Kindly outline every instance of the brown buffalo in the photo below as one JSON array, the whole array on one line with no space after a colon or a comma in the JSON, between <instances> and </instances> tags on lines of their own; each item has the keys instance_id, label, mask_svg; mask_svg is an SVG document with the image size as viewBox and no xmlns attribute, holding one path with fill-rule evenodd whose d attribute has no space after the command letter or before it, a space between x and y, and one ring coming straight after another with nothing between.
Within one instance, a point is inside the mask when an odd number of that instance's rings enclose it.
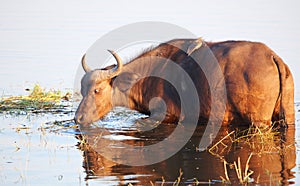
<instances>
[{"instance_id":1,"label":"brown buffalo","mask_svg":"<svg viewBox=\"0 0 300 186\"><path fill-rule=\"evenodd\" d=\"M198 123L205 123L213 115L225 125L232 124L241 124L268 125L276 121L282 121L286 124L294 124L294 88L292 75L288 67L279 56L264 44L258 42L240 41L210 42L205 42L201 39L179 39L166 42L148 50L124 65L117 53L110 51L115 58L118 64L101 69L91 70L86 64L84 55L82 59L82 66L86 73L81 82L81 93L83 98L75 114L75 121L80 124L89 124L100 119L105 115L115 106L124 106L149 115L151 119L158 120L164 123L177 123L189 118L190 115L197 115ZM181 73L171 71L166 67L170 62L177 64L189 75L197 91L198 99L192 99L185 105L200 105L200 110L195 109L194 114L191 110L185 111L181 102L180 91L187 91ZM220 89L218 82L222 79L216 75L216 68L211 61L215 56L218 66L222 73L222 77L225 83L226 95L219 97L216 103L225 101L226 105L225 112L219 115L212 111L212 91ZM169 82L161 78L151 76L154 71L164 77L172 77L174 81L181 83L181 87L175 87ZM213 88L208 82L213 77L215 83ZM214 57L208 57L211 52Z\"/></svg>"}]
</instances>

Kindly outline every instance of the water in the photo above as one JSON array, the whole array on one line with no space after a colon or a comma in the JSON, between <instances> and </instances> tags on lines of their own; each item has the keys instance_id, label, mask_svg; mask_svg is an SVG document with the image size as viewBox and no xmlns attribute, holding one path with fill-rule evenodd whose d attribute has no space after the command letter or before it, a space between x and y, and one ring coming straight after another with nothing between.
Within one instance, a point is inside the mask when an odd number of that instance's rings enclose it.
<instances>
[{"instance_id":1,"label":"water","mask_svg":"<svg viewBox=\"0 0 300 186\"><path fill-rule=\"evenodd\" d=\"M234 135L227 136L233 131L238 134L235 128L222 127L213 143L217 145L209 150L201 151L197 148L202 137L205 126L199 126L188 143L177 153L164 161L145 166L131 166L119 164L107 159L107 153L103 156L103 145L109 145L114 158L124 158L122 154L114 153L117 149L122 148L119 142L140 146L158 143L173 131L176 125L163 125L151 131L140 133L137 129L137 125L134 121L143 115L131 111L118 108L97 125L101 126L87 135L87 129L80 131L70 119L74 113L64 114L47 114L8 115L0 114L1 126L0 152L1 156L0 167L0 179L2 184L7 185L129 185L129 183L139 185L149 185L151 182L159 186L163 182L167 185L172 185L182 170L181 184L186 185L196 185L196 182L206 185L210 182L218 185L222 180L219 176L225 177L223 159L231 165L241 159L242 172L244 171L247 159L253 154L249 162L249 168L253 173L250 180L253 185L257 182L263 185L299 184L300 173L299 168L299 128L289 128L269 137L263 136L241 139L232 143ZM237 184L238 180L235 170L227 165L228 173L231 183ZM161 149L160 153L152 155L158 157L164 154L164 149ZM142 154L137 153L136 156L125 157L127 159L134 159ZM300 113L298 111L297 118L299 126Z\"/></svg>"},{"instance_id":2,"label":"water","mask_svg":"<svg viewBox=\"0 0 300 186\"><path fill-rule=\"evenodd\" d=\"M231 39L239 39L261 41L265 43L278 53L289 66L294 76L296 88L296 108L300 111L300 76L297 72L300 67L298 61L298 48L300 48L300 19L297 2L265 1L255 1L239 3L235 1L192 2L154 1L145 2L133 1L129 3L112 1L108 2L91 1L87 3L68 1L55 1L47 2L30 0L22 2L12 1L2 1L0 9L0 91L2 95L12 95L27 94L24 89L32 88L34 83L40 83L42 87L60 89L66 91L73 89L75 76L83 53L100 37L115 28L138 21L164 21L179 25L206 39L215 41ZM202 135L203 130L200 126L187 146L167 160L153 165L138 167L119 165L104 158L88 144L81 145L83 135L74 127L72 121L66 122L61 126L53 122L73 119L74 113L64 114L53 114L47 113L23 115L0 114L0 183L6 185L125 185L130 183L140 185L149 185L150 181L156 184L160 185L164 176L166 186L178 178L180 169L183 173L182 181L187 184L197 180L204 184L208 184L209 180L216 184L224 174L223 161L219 156L223 157L227 162L232 163L240 157L243 166L251 152L255 152L250 162L250 169L254 171L252 178L259 183L277 185L281 182L299 184L300 180L299 142L300 138L299 126L300 118L300 113L297 112L295 131L289 128L285 137L286 144L274 140L265 147L272 150L268 153L259 154L244 143L231 144L229 140L224 141L227 146L234 146L214 155L206 151L197 151L196 147ZM172 125L155 131L155 135L137 136L134 119L141 116L133 112L118 118L115 111L110 119L100 123L114 135L107 135L102 139L110 143L121 142L144 144L157 142L172 130ZM224 128L220 130L217 141L233 129ZM230 169L228 173L234 183L238 182L234 170ZM133 54L128 54L121 57L129 58Z\"/></svg>"}]
</instances>

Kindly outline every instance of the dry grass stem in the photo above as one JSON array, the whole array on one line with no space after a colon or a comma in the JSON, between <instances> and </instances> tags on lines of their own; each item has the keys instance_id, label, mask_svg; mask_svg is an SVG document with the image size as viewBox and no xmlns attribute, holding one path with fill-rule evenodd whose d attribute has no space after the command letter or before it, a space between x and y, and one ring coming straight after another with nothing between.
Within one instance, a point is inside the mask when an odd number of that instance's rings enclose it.
<instances>
[{"instance_id":1,"label":"dry grass stem","mask_svg":"<svg viewBox=\"0 0 300 186\"><path fill-rule=\"evenodd\" d=\"M181 168L179 171L179 177L178 177L176 181L175 179L175 183L174 181L173 186L178 186L180 184L181 178L183 174L183 172Z\"/></svg>"},{"instance_id":2,"label":"dry grass stem","mask_svg":"<svg viewBox=\"0 0 300 186\"><path fill-rule=\"evenodd\" d=\"M243 171L240 158L239 156L237 162L235 160L233 164L234 165L234 169L240 184L245 184L250 182L251 180L250 176L255 172L249 169L250 167L249 165L251 157L252 157L252 153L251 153L246 162L244 171ZM220 177L223 182L231 184L232 182L229 177L228 174L227 164L228 165L229 165L226 161L226 160L223 161L224 169L225 178L221 176Z\"/></svg>"},{"instance_id":3,"label":"dry grass stem","mask_svg":"<svg viewBox=\"0 0 300 186\"><path fill-rule=\"evenodd\" d=\"M223 183L229 183L230 185L231 182L228 175L227 165L228 163L227 164L226 160L223 161L224 170L225 178L222 176L220 176L221 179Z\"/></svg>"},{"instance_id":4,"label":"dry grass stem","mask_svg":"<svg viewBox=\"0 0 300 186\"><path fill-rule=\"evenodd\" d=\"M224 137L208 149L208 152L215 156L219 157L222 161L224 159L223 154L231 150L231 148L235 146L234 144L239 144L243 146L246 145L250 150L259 155L263 154L264 153L281 153L282 149L280 149L279 143L285 143L283 142L279 134L281 133L277 130L276 131L275 125L270 126L272 127L267 127L263 128L255 127L254 126L242 131L233 131L224 136Z\"/></svg>"},{"instance_id":5,"label":"dry grass stem","mask_svg":"<svg viewBox=\"0 0 300 186\"><path fill-rule=\"evenodd\" d=\"M246 164L245 165L245 169L243 174L242 172L242 168L241 164L240 157L238 157L238 162L234 161L234 165L237 177L238 177L239 181L241 184L246 183L248 183L251 175L254 173L253 171L249 169L249 163L252 156L252 153L251 153L247 160Z\"/></svg>"},{"instance_id":6,"label":"dry grass stem","mask_svg":"<svg viewBox=\"0 0 300 186\"><path fill-rule=\"evenodd\" d=\"M218 155L217 153L219 148L218 147L220 144L225 148L229 147L223 142L223 141L228 138L230 138L231 135L235 133L235 131L233 131L229 133L220 140L215 144L211 147L210 147L208 151L212 154L214 155Z\"/></svg>"}]
</instances>

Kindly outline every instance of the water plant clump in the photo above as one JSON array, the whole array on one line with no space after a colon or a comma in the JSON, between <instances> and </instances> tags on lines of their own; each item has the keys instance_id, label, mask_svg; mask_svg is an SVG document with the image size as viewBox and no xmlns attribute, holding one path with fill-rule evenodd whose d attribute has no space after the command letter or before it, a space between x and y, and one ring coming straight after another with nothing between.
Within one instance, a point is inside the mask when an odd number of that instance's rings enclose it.
<instances>
[{"instance_id":1,"label":"water plant clump","mask_svg":"<svg viewBox=\"0 0 300 186\"><path fill-rule=\"evenodd\" d=\"M278 144L286 145L284 140L282 138L281 133L276 122L272 126L260 127L252 126L244 130L237 129L230 132L208 149L208 152L214 155L223 159L223 156L233 148L240 148L240 146L246 146L258 155L264 154L275 153L280 153L281 146Z\"/></svg>"},{"instance_id":2,"label":"water plant clump","mask_svg":"<svg viewBox=\"0 0 300 186\"><path fill-rule=\"evenodd\" d=\"M55 112L62 111L61 109L68 107L67 103L72 95L70 93L62 94L62 92L58 90L53 90L45 91L40 85L36 84L32 90L29 95L17 96L6 97L0 98L0 113L6 112L13 113L19 113L17 114L32 112L30 113L49 112Z\"/></svg>"}]
</instances>

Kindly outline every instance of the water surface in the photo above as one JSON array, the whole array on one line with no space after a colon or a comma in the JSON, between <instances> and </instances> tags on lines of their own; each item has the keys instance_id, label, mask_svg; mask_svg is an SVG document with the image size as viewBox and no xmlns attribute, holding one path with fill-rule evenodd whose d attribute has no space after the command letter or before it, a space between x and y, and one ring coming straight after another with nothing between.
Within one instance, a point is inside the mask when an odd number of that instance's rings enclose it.
<instances>
[{"instance_id":1,"label":"water surface","mask_svg":"<svg viewBox=\"0 0 300 186\"><path fill-rule=\"evenodd\" d=\"M216 139L211 143L218 145L210 150L199 150L198 148L201 138L210 136L203 136L205 126L199 126L190 140L181 150L167 160L152 165L142 166L131 166L118 164L108 159L103 156L103 146L109 146L111 154L116 158L124 158L124 154L115 153L114 149L121 148L120 142L132 145L144 146L158 143L172 133L176 125L162 125L152 130L141 133L136 122L142 115L132 111L119 108L110 113L104 120L98 123L98 127L93 129L91 133L87 133L88 130L81 131L72 121L73 113L65 114L32 114L22 115L0 114L1 123L0 134L2 139L0 143L1 150L0 179L4 185L80 185L126 185L130 183L138 185L148 185L152 182L159 186L163 181L167 185L172 185L182 171L181 183L185 185L208 184L218 184L222 180L220 176L225 178L224 161L232 164L240 158L243 171L248 157L252 154L249 164L249 168L253 173L250 180L252 184L259 183L263 185L269 184L280 185L284 183L299 184L300 177L298 156L299 148L299 128L290 127L262 141L261 138L249 138L249 141L245 140L232 142L233 136L226 137L232 131L238 133L236 128L225 127L221 128ZM235 170L228 165L228 174L232 183L237 184L238 180ZM164 154L163 147L160 154L152 154L158 157ZM299 124L300 113L297 112L297 124ZM125 158L134 160L135 156ZM216 143L225 137L222 143Z\"/></svg>"}]
</instances>

